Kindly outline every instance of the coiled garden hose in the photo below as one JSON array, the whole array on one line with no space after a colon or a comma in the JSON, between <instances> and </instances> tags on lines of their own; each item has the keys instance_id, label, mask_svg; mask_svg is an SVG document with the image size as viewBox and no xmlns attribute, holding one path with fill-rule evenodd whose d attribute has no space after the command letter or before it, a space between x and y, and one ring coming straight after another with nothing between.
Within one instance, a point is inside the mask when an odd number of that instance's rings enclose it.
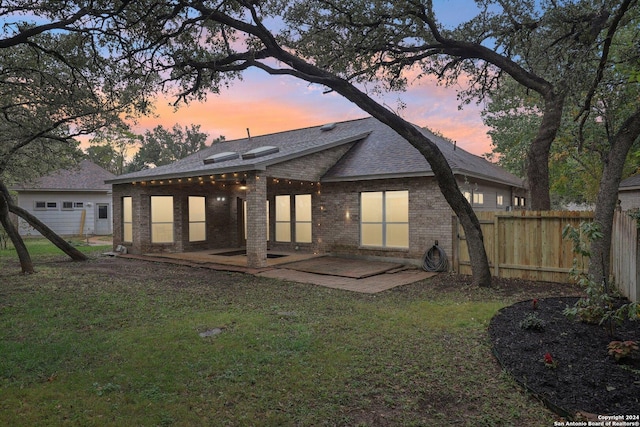
<instances>
[{"instance_id":1,"label":"coiled garden hose","mask_svg":"<svg viewBox=\"0 0 640 427\"><path fill-rule=\"evenodd\" d=\"M422 267L425 271L432 272L444 272L448 271L448 260L446 254L444 250L438 246L437 240L436 242L429 250L424 253Z\"/></svg>"}]
</instances>

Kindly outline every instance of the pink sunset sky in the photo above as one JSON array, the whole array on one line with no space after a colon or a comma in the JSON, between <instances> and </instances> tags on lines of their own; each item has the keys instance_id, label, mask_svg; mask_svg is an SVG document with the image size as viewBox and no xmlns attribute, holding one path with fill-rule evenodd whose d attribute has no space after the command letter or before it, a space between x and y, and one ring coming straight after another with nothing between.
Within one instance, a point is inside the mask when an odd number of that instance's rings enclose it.
<instances>
[{"instance_id":1,"label":"pink sunset sky","mask_svg":"<svg viewBox=\"0 0 640 427\"><path fill-rule=\"evenodd\" d=\"M134 127L134 131L139 134L158 125L170 128L175 124L186 126L193 124L200 125L202 131L209 134L209 141L222 135L228 140L247 137L247 127L253 136L365 117L369 115L336 93L323 94L321 87L288 76L271 76L260 70L255 69L244 72L242 81L235 81L229 89L224 89L220 95L209 95L205 102L195 102L175 110L170 99L158 99L155 117L142 117ZM481 107L474 104L467 105L460 111L455 87L446 88L437 85L433 79L422 79L412 84L406 92L386 94L382 97L372 97L409 121L420 126L425 126L457 142L458 146L474 154L481 155L491 151L490 138L480 116ZM477 12L472 0L435 0L434 5L438 19L446 25L454 25L458 20L469 19ZM398 99L407 106L398 111Z\"/></svg>"}]
</instances>

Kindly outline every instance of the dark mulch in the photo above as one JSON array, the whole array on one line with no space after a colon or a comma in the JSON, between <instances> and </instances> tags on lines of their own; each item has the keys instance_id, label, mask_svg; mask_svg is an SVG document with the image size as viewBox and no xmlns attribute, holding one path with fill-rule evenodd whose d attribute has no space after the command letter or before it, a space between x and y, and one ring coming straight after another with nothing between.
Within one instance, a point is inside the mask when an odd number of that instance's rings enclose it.
<instances>
[{"instance_id":1,"label":"dark mulch","mask_svg":"<svg viewBox=\"0 0 640 427\"><path fill-rule=\"evenodd\" d=\"M573 306L578 298L540 298L535 311L531 300L520 302L500 310L492 320L489 329L494 351L501 364L517 381L546 402L550 408L564 416L573 418L577 413L617 415L640 415L640 357L636 356L625 363L617 362L608 353L607 346L613 340L632 340L640 342L640 321L627 321L616 327L612 338L604 326L592 325L568 319L561 311L568 306ZM528 314L534 312L547 323L542 332L522 329L519 324ZM557 363L557 367L551 368L544 364L544 355L548 352Z\"/></svg>"}]
</instances>

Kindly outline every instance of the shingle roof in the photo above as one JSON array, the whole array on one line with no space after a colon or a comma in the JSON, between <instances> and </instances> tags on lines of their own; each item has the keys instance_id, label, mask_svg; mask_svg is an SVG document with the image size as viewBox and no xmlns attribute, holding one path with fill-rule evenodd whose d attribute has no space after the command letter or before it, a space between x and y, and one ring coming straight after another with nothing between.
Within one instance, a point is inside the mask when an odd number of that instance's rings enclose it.
<instances>
[{"instance_id":1,"label":"shingle roof","mask_svg":"<svg viewBox=\"0 0 640 427\"><path fill-rule=\"evenodd\" d=\"M419 151L393 130L374 118L362 119L364 124L371 130L370 136L356 145L332 168L323 177L323 181L335 181L359 179L371 179L389 177L414 176L431 176L433 172L429 164ZM519 178L485 159L470 153L458 147L425 129L419 128L421 132L436 144L444 155L455 174L466 175L515 186L523 186L523 181Z\"/></svg>"},{"instance_id":2,"label":"shingle roof","mask_svg":"<svg viewBox=\"0 0 640 427\"><path fill-rule=\"evenodd\" d=\"M619 189L622 190L630 190L638 188L640 188L640 174L638 174L625 179L621 181L619 185Z\"/></svg>"},{"instance_id":3,"label":"shingle roof","mask_svg":"<svg viewBox=\"0 0 640 427\"><path fill-rule=\"evenodd\" d=\"M69 170L62 169L40 178L35 181L15 186L15 190L22 191L111 191L111 185L104 182L114 178L116 176L88 160L82 160L77 167Z\"/></svg>"},{"instance_id":4,"label":"shingle roof","mask_svg":"<svg viewBox=\"0 0 640 427\"><path fill-rule=\"evenodd\" d=\"M430 165L416 149L389 127L372 117L336 123L330 130L322 130L322 126L318 126L215 144L197 153L168 165L119 176L107 182L114 183L124 183L133 181L219 174L252 170L263 170L272 165L348 143L357 142L323 177L320 181L336 181L408 176L428 176L433 175ZM499 167L480 157L476 156L425 130L420 130L438 145L456 174L467 175L515 186L523 186L522 180ZM279 151L259 158L243 159L242 154L259 147L266 146L278 147ZM229 160L205 164L204 159L218 153L237 152L239 156Z\"/></svg>"}]
</instances>

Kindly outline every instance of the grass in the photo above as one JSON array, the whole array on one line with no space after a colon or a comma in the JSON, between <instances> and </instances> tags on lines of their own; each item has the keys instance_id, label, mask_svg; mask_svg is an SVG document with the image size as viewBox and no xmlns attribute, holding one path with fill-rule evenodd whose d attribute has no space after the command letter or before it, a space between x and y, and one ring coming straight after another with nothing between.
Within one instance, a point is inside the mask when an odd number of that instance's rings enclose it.
<instances>
[{"instance_id":1,"label":"grass","mask_svg":"<svg viewBox=\"0 0 640 427\"><path fill-rule=\"evenodd\" d=\"M212 425L229 426L326 426L553 425L553 416L536 401L521 392L499 368L491 355L486 330L488 322L497 310L513 301L485 290L473 289L441 293L433 289L428 281L375 295L366 295L245 275L109 258L94 258L86 263L72 263L40 241L29 240L38 273L22 276L11 250L0 251L0 417L5 425L121 425L162 426ZM222 333L202 339L199 333L218 327ZM81 247L93 256L106 248Z\"/></svg>"}]
</instances>

